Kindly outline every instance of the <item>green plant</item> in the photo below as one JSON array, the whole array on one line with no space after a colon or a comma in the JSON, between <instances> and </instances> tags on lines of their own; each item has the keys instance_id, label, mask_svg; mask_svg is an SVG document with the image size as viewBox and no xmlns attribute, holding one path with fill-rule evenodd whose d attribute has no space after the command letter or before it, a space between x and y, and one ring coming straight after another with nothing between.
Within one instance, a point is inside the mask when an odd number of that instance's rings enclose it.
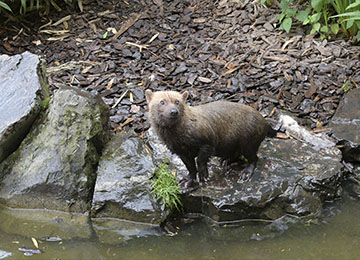
<instances>
[{"instance_id":1,"label":"green plant","mask_svg":"<svg viewBox=\"0 0 360 260\"><path fill-rule=\"evenodd\" d=\"M340 25L343 32L348 36L353 36L357 34L357 39L360 40L360 0L310 0L310 5L304 10L298 11L298 8L289 8L293 4L293 0L282 0L280 3L281 13L278 18L281 27L279 28L289 32L293 24L294 19L300 22L304 25L311 25L312 27L310 34L319 34L321 39L328 37L330 38L330 33L336 35L340 30ZM334 20L333 18L338 18L338 20Z\"/></svg>"},{"instance_id":2,"label":"green plant","mask_svg":"<svg viewBox=\"0 0 360 260\"><path fill-rule=\"evenodd\" d=\"M176 208L178 211L182 207L182 203L180 198L181 192L180 188L179 188L177 179L172 173L168 166L165 159L164 162L160 166L160 167L156 169L153 179L151 180L152 190L156 197L161 200L164 206L169 208L172 210Z\"/></svg>"},{"instance_id":3,"label":"green plant","mask_svg":"<svg viewBox=\"0 0 360 260\"><path fill-rule=\"evenodd\" d=\"M324 37L329 36L329 34L330 30L335 36L339 31L339 25L336 23L332 23L329 18L329 8L330 4L335 0L311 0L311 6L307 10L309 11L309 15L307 16L303 22L303 25L311 24L312 26L310 33L311 34L319 33L321 39L326 38ZM311 10L312 11L312 15L310 15Z\"/></svg>"},{"instance_id":4,"label":"green plant","mask_svg":"<svg viewBox=\"0 0 360 260\"><path fill-rule=\"evenodd\" d=\"M360 0L356 0L355 2L350 2L346 0L336 0L333 5L335 10L339 14L329 17L332 18L339 18L342 28L345 33L349 32L348 33L353 36L356 35L357 41L360 41Z\"/></svg>"},{"instance_id":5,"label":"green plant","mask_svg":"<svg viewBox=\"0 0 360 260\"><path fill-rule=\"evenodd\" d=\"M345 91L343 92L346 93L348 92L352 89L351 86L349 86L350 81L348 79L342 86L340 89L341 90Z\"/></svg>"},{"instance_id":6,"label":"green plant","mask_svg":"<svg viewBox=\"0 0 360 260\"><path fill-rule=\"evenodd\" d=\"M0 1L0 2L0 7L8 11L12 12L11 8L9 7L10 6L5 3L6 2Z\"/></svg>"},{"instance_id":7,"label":"green plant","mask_svg":"<svg viewBox=\"0 0 360 260\"><path fill-rule=\"evenodd\" d=\"M48 97L44 98L41 102L41 106L43 110L46 110L48 108L50 100L50 97Z\"/></svg>"},{"instance_id":8,"label":"green plant","mask_svg":"<svg viewBox=\"0 0 360 260\"><path fill-rule=\"evenodd\" d=\"M55 0L12 0L12 2L17 2L20 4L20 8L19 13L22 14L26 14L26 12L36 10L44 9L46 14L48 14L52 5L57 11L61 11L62 10L56 2ZM10 6L6 3L5 2L0 0L0 12L3 10L1 9L11 12L13 12L17 10L12 10ZM76 0L80 9L80 11L83 11L83 5L82 0ZM71 4L73 0L62 0L67 4Z\"/></svg>"},{"instance_id":9,"label":"green plant","mask_svg":"<svg viewBox=\"0 0 360 260\"><path fill-rule=\"evenodd\" d=\"M260 3L265 5L269 7L272 6L272 0L260 0Z\"/></svg>"},{"instance_id":10,"label":"green plant","mask_svg":"<svg viewBox=\"0 0 360 260\"><path fill-rule=\"evenodd\" d=\"M289 33L292 26L293 18L295 17L297 10L292 8L289 8L289 5L294 1L292 0L282 0L280 3L280 7L282 12L279 16L278 19L281 24L279 29L282 29Z\"/></svg>"}]
</instances>

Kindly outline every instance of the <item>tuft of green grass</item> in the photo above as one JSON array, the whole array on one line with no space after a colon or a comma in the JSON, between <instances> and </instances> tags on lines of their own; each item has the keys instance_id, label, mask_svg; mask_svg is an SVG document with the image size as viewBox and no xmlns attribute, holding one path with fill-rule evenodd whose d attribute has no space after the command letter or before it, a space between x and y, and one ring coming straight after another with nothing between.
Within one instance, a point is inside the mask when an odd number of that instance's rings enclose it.
<instances>
[{"instance_id":1,"label":"tuft of green grass","mask_svg":"<svg viewBox=\"0 0 360 260\"><path fill-rule=\"evenodd\" d=\"M168 207L171 210L177 209L179 212L182 207L181 197L181 190L179 186L176 178L168 167L168 166L165 160L155 171L154 177L151 181L152 191L158 199L162 201L164 207Z\"/></svg>"},{"instance_id":2,"label":"tuft of green grass","mask_svg":"<svg viewBox=\"0 0 360 260\"><path fill-rule=\"evenodd\" d=\"M0 0L0 11L5 10L12 13L17 13L17 11L22 15L25 15L27 12L36 10L40 11L41 9L45 9L45 14L49 14L50 8L52 7L56 9L56 10L60 12L62 10L56 2L55 0L11 0L11 2L19 2L20 4L20 10L16 10L12 10L10 6L2 0ZM83 0L75 0L73 1L77 1L78 6L81 12L83 11ZM72 4L73 0L61 0L67 4Z\"/></svg>"},{"instance_id":3,"label":"tuft of green grass","mask_svg":"<svg viewBox=\"0 0 360 260\"><path fill-rule=\"evenodd\" d=\"M5 10L10 11L8 12L12 12L12 11L9 5L8 6L5 2L1 1L0 2L0 7L4 9Z\"/></svg>"}]
</instances>

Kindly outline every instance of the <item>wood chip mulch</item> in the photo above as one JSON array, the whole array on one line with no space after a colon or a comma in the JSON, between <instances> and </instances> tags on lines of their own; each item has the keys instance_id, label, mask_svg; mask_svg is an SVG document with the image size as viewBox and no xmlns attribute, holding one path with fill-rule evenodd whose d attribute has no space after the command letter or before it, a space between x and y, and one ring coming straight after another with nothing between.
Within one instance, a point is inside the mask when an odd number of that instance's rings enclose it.
<instances>
[{"instance_id":1,"label":"wood chip mulch","mask_svg":"<svg viewBox=\"0 0 360 260\"><path fill-rule=\"evenodd\" d=\"M144 89L149 88L156 90L171 89L180 91L185 89L190 91L189 105L221 99L244 102L253 106L269 117L277 109L284 109L305 120L303 124L315 129L325 126L335 111L344 92L360 86L360 47L352 44L345 39L321 40L315 36L308 35L308 28L295 26L289 34L278 30L277 16L281 12L276 7L268 8L252 1L175 0L171 1L159 0L118 1L114 0L84 0L84 12L63 5L63 12L53 11L48 18L33 18L34 24L9 22L0 26L0 53L11 55L28 50L43 57L48 65L48 77L52 91L62 85L76 86L88 91L100 94L111 109L111 128L115 131L131 128L140 133L150 127L145 119L146 103L144 99Z\"/></svg>"}]
</instances>

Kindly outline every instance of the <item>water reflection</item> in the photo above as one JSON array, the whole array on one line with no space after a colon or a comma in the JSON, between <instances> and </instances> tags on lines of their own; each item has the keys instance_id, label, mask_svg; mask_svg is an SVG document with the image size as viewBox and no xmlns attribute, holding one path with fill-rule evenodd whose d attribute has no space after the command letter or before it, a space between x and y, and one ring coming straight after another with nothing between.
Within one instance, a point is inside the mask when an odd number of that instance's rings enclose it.
<instances>
[{"instance_id":1,"label":"water reflection","mask_svg":"<svg viewBox=\"0 0 360 260\"><path fill-rule=\"evenodd\" d=\"M125 229L120 232L118 243L106 243L106 233L104 233L105 239L100 239L96 232L91 231L87 221L77 217L69 218L56 211L54 215L49 215L54 222L59 224L56 229L44 220L47 213L42 212L43 217L32 218L30 212L25 213L20 211L12 212L2 209L0 213L0 259L29 259L18 248L35 248L31 238L33 237L39 242L39 247L44 253L29 257L40 260L59 259L84 259L88 260L127 259L240 259L265 259L270 260L289 259L293 260L312 259L326 260L337 259L359 259L360 245L359 239L360 231L360 208L357 200L345 199L338 202L335 206L327 207L323 214L327 217L314 220L299 222L289 217L274 222L262 221L247 221L227 223L223 225L217 225L205 219L197 219L193 223L181 226L178 235L172 237L164 235L144 232L139 237L130 223L130 234ZM127 239L123 239L121 233L130 235ZM48 237L56 237L62 239L45 239ZM72 221L75 226L69 226ZM60 217L63 221L57 222ZM152 230L147 228L143 230Z\"/></svg>"}]
</instances>

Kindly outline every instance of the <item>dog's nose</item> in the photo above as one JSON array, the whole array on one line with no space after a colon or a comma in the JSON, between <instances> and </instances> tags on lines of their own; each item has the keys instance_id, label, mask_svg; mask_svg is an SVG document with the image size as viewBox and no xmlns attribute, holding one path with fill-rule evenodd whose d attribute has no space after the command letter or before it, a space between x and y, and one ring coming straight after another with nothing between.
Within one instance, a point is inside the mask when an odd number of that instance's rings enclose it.
<instances>
[{"instance_id":1,"label":"dog's nose","mask_svg":"<svg viewBox=\"0 0 360 260\"><path fill-rule=\"evenodd\" d=\"M170 114L172 117L176 117L178 114L179 113L178 110L174 109L171 109Z\"/></svg>"}]
</instances>

